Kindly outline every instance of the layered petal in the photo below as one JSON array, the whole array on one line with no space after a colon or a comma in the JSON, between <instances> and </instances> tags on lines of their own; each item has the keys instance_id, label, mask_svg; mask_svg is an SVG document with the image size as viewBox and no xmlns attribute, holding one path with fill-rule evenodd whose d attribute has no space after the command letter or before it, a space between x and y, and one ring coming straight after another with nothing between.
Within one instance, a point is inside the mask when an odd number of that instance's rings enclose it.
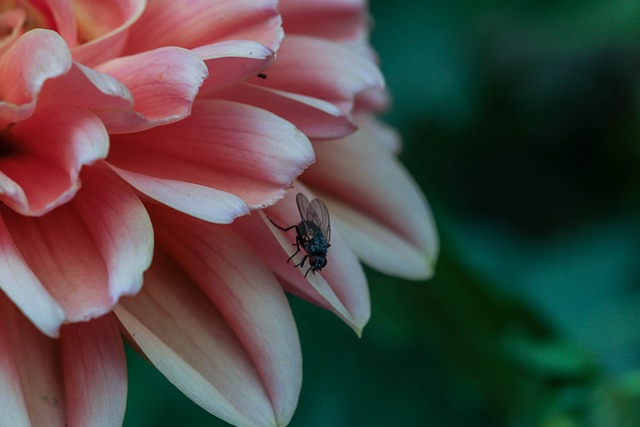
<instances>
[{"instance_id":1,"label":"layered petal","mask_svg":"<svg viewBox=\"0 0 640 427\"><path fill-rule=\"evenodd\" d=\"M58 342L41 334L1 292L0 295L0 384L2 385L3 397L0 401L0 408L2 415L2 422L9 426L45 426L56 425L63 426L67 422L63 374Z\"/></svg>"},{"instance_id":2,"label":"layered petal","mask_svg":"<svg viewBox=\"0 0 640 427\"><path fill-rule=\"evenodd\" d=\"M286 299L276 279L248 245L227 227L205 223L164 208L149 206L153 219L158 225L158 247L154 263L145 277L145 288L134 298L123 300L115 312L131 338L149 360L183 392L206 410L235 425L284 425L289 422L296 405L301 383L301 357L295 324Z\"/></svg>"},{"instance_id":3,"label":"layered petal","mask_svg":"<svg viewBox=\"0 0 640 427\"><path fill-rule=\"evenodd\" d=\"M296 251L295 238L296 233L293 229L286 234L274 227L270 220L283 227L298 224L301 220L295 201L295 192L291 191L277 204L266 210L269 219L262 213L239 219L231 226L252 245L269 266L282 280L286 290L324 308L331 310L359 334L370 317L370 305L368 289L365 275L357 258L341 236L340 230L332 230L331 241L326 266L317 274L309 273L305 279L306 268L294 267L304 257L304 250L288 263L287 259ZM305 188L298 184L295 188L313 198Z\"/></svg>"},{"instance_id":4,"label":"layered petal","mask_svg":"<svg viewBox=\"0 0 640 427\"><path fill-rule=\"evenodd\" d=\"M21 214L32 216L44 214L71 199L79 188L78 176L82 167L107 156L109 137L101 121L91 111L70 107L66 109L54 108L40 109L28 119L15 124L4 138L0 163L0 200Z\"/></svg>"},{"instance_id":5,"label":"layered petal","mask_svg":"<svg viewBox=\"0 0 640 427\"><path fill-rule=\"evenodd\" d=\"M311 2L307 0L280 0L280 10L284 21L286 34L302 34L330 40L341 40L346 41L356 38L360 38L367 29L369 21L366 9L366 0L318 0Z\"/></svg>"},{"instance_id":6,"label":"layered petal","mask_svg":"<svg viewBox=\"0 0 640 427\"><path fill-rule=\"evenodd\" d=\"M207 0L190 0L188 7L183 7L172 0L157 0L148 3L142 16L132 27L126 50L129 53L135 53L166 45L173 45L188 48L193 48L216 42L231 40L253 40L276 50L283 36L280 16L277 9L277 0L220 0L213 3Z\"/></svg>"},{"instance_id":7,"label":"layered petal","mask_svg":"<svg viewBox=\"0 0 640 427\"><path fill-rule=\"evenodd\" d=\"M2 34L2 38L0 40L0 56L4 54L9 48L23 33L23 28L26 18L26 12L22 9L11 9L0 12L0 34Z\"/></svg>"},{"instance_id":8,"label":"layered petal","mask_svg":"<svg viewBox=\"0 0 640 427\"><path fill-rule=\"evenodd\" d=\"M336 138L341 138L355 131L356 127L349 113L343 111L331 103L320 99L283 91L262 86L260 82L234 86L228 90L216 93L216 98L253 105L270 111L292 123L308 137L317 139Z\"/></svg>"},{"instance_id":9,"label":"layered petal","mask_svg":"<svg viewBox=\"0 0 640 427\"><path fill-rule=\"evenodd\" d=\"M125 354L117 323L112 314L94 320L64 326L59 342L66 398L68 426L121 426L124 418L127 394L127 375Z\"/></svg>"},{"instance_id":10,"label":"layered petal","mask_svg":"<svg viewBox=\"0 0 640 427\"><path fill-rule=\"evenodd\" d=\"M247 213L247 208L257 208L272 204L284 195L286 187L314 160L311 144L294 126L269 112L250 106L223 101L204 100L196 102L191 116L179 122L136 134L114 136L108 161L124 179L137 189L152 198L189 214L209 221L227 223L239 215ZM170 190L176 188L183 189L179 194Z\"/></svg>"},{"instance_id":11,"label":"layered petal","mask_svg":"<svg viewBox=\"0 0 640 427\"><path fill-rule=\"evenodd\" d=\"M111 426L121 425L124 413L126 396L126 373L124 351L115 323L111 318L97 320L89 323L66 326L59 340L50 339L41 334L4 295L0 295L0 382L4 395L0 402L3 425L12 426L88 425Z\"/></svg>"},{"instance_id":12,"label":"layered petal","mask_svg":"<svg viewBox=\"0 0 640 427\"><path fill-rule=\"evenodd\" d=\"M200 98L210 97L221 90L235 85L255 76L272 64L275 59L275 52L271 49L254 41L234 40L232 41L222 42L193 49L193 51L203 59L209 70L210 75L201 88L199 94Z\"/></svg>"},{"instance_id":13,"label":"layered petal","mask_svg":"<svg viewBox=\"0 0 640 427\"><path fill-rule=\"evenodd\" d=\"M385 273L413 279L422 279L431 276L438 250L438 238L428 205L417 185L398 160L378 143L372 142L377 136L364 129L343 140L324 141L315 145L318 164L304 175L303 182L319 193L334 215L334 222L347 239L353 249L364 262Z\"/></svg>"},{"instance_id":14,"label":"layered petal","mask_svg":"<svg viewBox=\"0 0 640 427\"><path fill-rule=\"evenodd\" d=\"M347 113L352 111L356 95L370 88L382 89L384 85L384 80L378 68L371 59L337 43L311 37L294 35L286 38L278 52L278 59L268 71L268 77L263 84L268 87L324 100L335 105L341 110Z\"/></svg>"},{"instance_id":15,"label":"layered petal","mask_svg":"<svg viewBox=\"0 0 640 427\"><path fill-rule=\"evenodd\" d=\"M73 11L72 3L67 0L42 0L34 5L39 8L42 15L47 21L47 28L54 30L63 38L69 47L75 46L77 42L77 29L75 17Z\"/></svg>"},{"instance_id":16,"label":"layered petal","mask_svg":"<svg viewBox=\"0 0 640 427\"><path fill-rule=\"evenodd\" d=\"M35 29L26 33L16 40L6 52L0 58L0 127L4 128L7 124L23 120L33 113L37 102L38 94L45 81L62 75L68 72L72 64L69 50L63 39L53 31L41 29Z\"/></svg>"},{"instance_id":17,"label":"layered petal","mask_svg":"<svg viewBox=\"0 0 640 427\"><path fill-rule=\"evenodd\" d=\"M85 169L82 175L84 188L68 203L39 218L27 218L5 208L1 211L5 229L2 235L2 247L6 256L0 258L3 263L11 263L11 267L1 277L0 287L43 332L51 336L56 336L62 321L80 321L99 316L109 311L122 295L131 295L138 291L142 283L142 274L151 262L153 235L150 221L142 203L124 183L104 166L96 165ZM64 310L64 318L60 319L60 309Z\"/></svg>"},{"instance_id":18,"label":"layered petal","mask_svg":"<svg viewBox=\"0 0 640 427\"><path fill-rule=\"evenodd\" d=\"M193 101L208 73L207 67L197 54L181 48L166 47L132 56L114 59L100 65L97 70L112 76L124 84L131 93L135 103L135 111L101 111L101 115L111 133L136 132L156 126L180 120L189 115Z\"/></svg>"},{"instance_id":19,"label":"layered petal","mask_svg":"<svg viewBox=\"0 0 640 427\"><path fill-rule=\"evenodd\" d=\"M74 12L77 29L75 36L77 35L77 43L71 44L73 57L77 61L89 66L95 66L107 60L120 56L124 50L125 44L129 36L129 29L139 18L148 3L144 0L74 0L71 4ZM70 3L64 0L55 0L64 3Z\"/></svg>"}]
</instances>

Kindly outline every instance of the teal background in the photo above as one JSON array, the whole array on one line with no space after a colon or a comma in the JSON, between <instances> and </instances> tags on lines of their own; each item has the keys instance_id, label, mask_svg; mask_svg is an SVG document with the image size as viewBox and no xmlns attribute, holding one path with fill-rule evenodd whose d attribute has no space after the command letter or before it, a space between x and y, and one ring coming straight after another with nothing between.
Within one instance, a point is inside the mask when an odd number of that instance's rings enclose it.
<instances>
[{"instance_id":1,"label":"teal background","mask_svg":"<svg viewBox=\"0 0 640 427\"><path fill-rule=\"evenodd\" d=\"M443 244L434 280L410 283L367 270L371 288L373 316L361 339L329 313L292 298L304 354L304 385L292 427L400 426L580 426L640 426L640 221L640 108L640 2L625 0L547 1L371 1L371 7L375 25L372 37L395 104L385 118L402 132L405 144L401 158L424 190L432 206ZM194 405L133 352L128 352L130 385L125 426L226 426Z\"/></svg>"}]
</instances>

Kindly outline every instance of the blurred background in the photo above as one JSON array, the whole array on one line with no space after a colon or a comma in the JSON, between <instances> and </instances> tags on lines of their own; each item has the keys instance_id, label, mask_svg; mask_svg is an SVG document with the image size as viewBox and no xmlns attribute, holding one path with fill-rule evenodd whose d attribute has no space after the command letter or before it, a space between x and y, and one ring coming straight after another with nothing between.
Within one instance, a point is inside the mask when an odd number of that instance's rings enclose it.
<instances>
[{"instance_id":1,"label":"blurred background","mask_svg":"<svg viewBox=\"0 0 640 427\"><path fill-rule=\"evenodd\" d=\"M473 0L391 2L370 0L375 25L372 40L381 57L381 66L395 101L386 119L402 132L405 144L401 159L421 185L432 206L443 244L435 278L424 282L408 282L369 271L373 316L361 339L329 313L293 298L291 302L297 319L304 355L304 382L299 407L290 426L321 427L402 426L640 427L640 59L640 2L629 0L483 1ZM135 354L129 351L130 389L125 426L227 426L193 404Z\"/></svg>"}]
</instances>

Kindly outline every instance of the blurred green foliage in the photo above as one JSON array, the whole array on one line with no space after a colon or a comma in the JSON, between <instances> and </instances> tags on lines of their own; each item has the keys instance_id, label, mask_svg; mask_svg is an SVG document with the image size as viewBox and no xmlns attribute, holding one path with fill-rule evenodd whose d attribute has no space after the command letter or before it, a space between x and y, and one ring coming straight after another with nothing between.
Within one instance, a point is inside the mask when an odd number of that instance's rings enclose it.
<instances>
[{"instance_id":1,"label":"blurred green foliage","mask_svg":"<svg viewBox=\"0 0 640 427\"><path fill-rule=\"evenodd\" d=\"M360 340L332 315L292 298L304 352L304 386L293 426L320 427L399 426L640 427L640 161L640 3L629 0L474 2L469 0L388 2L372 0L373 37L395 104L386 119L400 129L406 141L402 159L423 188L432 205L442 238L442 252L434 279L420 283L405 282L369 271L374 315ZM130 351L130 389L126 426L226 426L191 403L135 354Z\"/></svg>"}]
</instances>

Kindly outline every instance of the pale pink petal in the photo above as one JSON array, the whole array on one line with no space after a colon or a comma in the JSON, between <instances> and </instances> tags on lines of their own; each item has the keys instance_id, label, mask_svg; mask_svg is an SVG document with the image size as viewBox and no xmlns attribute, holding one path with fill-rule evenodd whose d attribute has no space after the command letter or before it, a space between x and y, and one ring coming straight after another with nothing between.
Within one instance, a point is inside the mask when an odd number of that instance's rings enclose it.
<instances>
[{"instance_id":1,"label":"pale pink petal","mask_svg":"<svg viewBox=\"0 0 640 427\"><path fill-rule=\"evenodd\" d=\"M112 166L110 167L126 181L131 183L141 192L155 200L159 201L168 206L200 219L211 222L225 224L231 223L235 218L250 213L249 208L240 198L229 193L201 185L168 179L157 178L142 174L132 172Z\"/></svg>"},{"instance_id":2,"label":"pale pink petal","mask_svg":"<svg viewBox=\"0 0 640 427\"><path fill-rule=\"evenodd\" d=\"M251 244L245 241L228 227L206 223L156 205L149 208L155 224L159 224L157 233L159 245L166 249L199 286L229 325L242 344L259 374L274 408L278 425L287 425L295 408L301 384L301 357L295 324L285 296L275 277L267 266L260 261Z\"/></svg>"},{"instance_id":3,"label":"pale pink petal","mask_svg":"<svg viewBox=\"0 0 640 427\"><path fill-rule=\"evenodd\" d=\"M315 304L332 311L359 334L370 317L370 304L366 278L358 260L341 236L339 230L332 230L330 250L327 259L327 265L322 271L315 274L311 272L304 278L307 268L296 268L295 264L299 262L304 254L300 254L287 264L287 260L295 251L295 230L290 230L287 234L275 227L262 213L238 219L231 227L250 243L276 274L284 280L285 289ZM284 199L266 211L268 216L277 224L284 227L300 223L300 217L295 202L295 191L291 191ZM297 185L295 190L302 190L302 186Z\"/></svg>"},{"instance_id":4,"label":"pale pink petal","mask_svg":"<svg viewBox=\"0 0 640 427\"><path fill-rule=\"evenodd\" d=\"M370 88L376 88L380 89L384 87L383 77L375 64L370 58L357 54L352 50L337 43L305 36L297 36L293 35L286 38L278 52L278 59L268 71L268 78L264 80L263 84L268 87L324 100L332 103L345 112L351 112L356 94Z\"/></svg>"},{"instance_id":5,"label":"pale pink petal","mask_svg":"<svg viewBox=\"0 0 640 427\"><path fill-rule=\"evenodd\" d=\"M120 56L123 51L129 35L129 27L137 21L144 10L147 2L143 0L73 0L72 4L78 27L78 45L73 45L72 53L75 60L89 66L94 66L109 59Z\"/></svg>"},{"instance_id":6,"label":"pale pink petal","mask_svg":"<svg viewBox=\"0 0 640 427\"><path fill-rule=\"evenodd\" d=\"M26 19L26 13L24 9L20 8L16 9L10 9L0 13L0 32L3 36L0 40L0 56L2 56L9 48L23 33L23 26Z\"/></svg>"},{"instance_id":7,"label":"pale pink petal","mask_svg":"<svg viewBox=\"0 0 640 427\"><path fill-rule=\"evenodd\" d=\"M190 0L188 7L173 0L157 0L148 3L142 16L132 27L127 46L127 53L135 53L167 45L173 45L188 48L193 48L216 42L231 40L253 40L276 50L283 36L280 16L277 9L277 0L221 0L214 2L207 0Z\"/></svg>"},{"instance_id":8,"label":"pale pink petal","mask_svg":"<svg viewBox=\"0 0 640 427\"><path fill-rule=\"evenodd\" d=\"M266 267L256 260L251 248L236 237L228 228L213 225L192 227L181 223L179 228L164 228L173 224L170 219L159 227L159 242L179 258L177 263L164 250L158 249L154 263L145 276L145 287L136 297L122 300L115 311L130 337L149 360L179 389L200 406L233 425L270 426L287 424L296 405L301 381L301 357L294 321L285 297L277 282ZM194 231L202 234L190 235Z\"/></svg>"},{"instance_id":9,"label":"pale pink petal","mask_svg":"<svg viewBox=\"0 0 640 427\"><path fill-rule=\"evenodd\" d=\"M2 384L3 399L0 399L1 423L8 426L62 426L66 424L65 397L58 341L42 335L5 296L0 293L0 384Z\"/></svg>"},{"instance_id":10,"label":"pale pink petal","mask_svg":"<svg viewBox=\"0 0 640 427\"><path fill-rule=\"evenodd\" d=\"M356 121L358 128L368 135L368 140L370 143L374 143L380 148L394 155L399 155L402 149L402 140L398 131L394 128L386 124L373 115L365 113L356 114Z\"/></svg>"},{"instance_id":11,"label":"pale pink petal","mask_svg":"<svg viewBox=\"0 0 640 427\"><path fill-rule=\"evenodd\" d=\"M12 344L4 320L0 320L0 390L3 390L2 400L0 398L0 411L4 423L9 426L29 426L29 416L22 390L16 364L16 360L13 354ZM0 300L6 301L4 295L0 295ZM4 309L2 301L0 302L0 306Z\"/></svg>"},{"instance_id":12,"label":"pale pink petal","mask_svg":"<svg viewBox=\"0 0 640 427\"><path fill-rule=\"evenodd\" d=\"M375 137L364 129L345 139L319 142L315 146L318 163L303 176L304 182L320 194L329 207L336 210L337 220L353 249L364 262L386 273L414 279L431 277L438 250L438 240L434 223L428 205L416 183L394 155L370 141Z\"/></svg>"},{"instance_id":13,"label":"pale pink petal","mask_svg":"<svg viewBox=\"0 0 640 427\"><path fill-rule=\"evenodd\" d=\"M32 114L35 108L39 91L47 80L67 73L71 66L71 57L67 46L62 38L52 30L36 29L23 34L0 58L0 127L4 128L9 123L20 121Z\"/></svg>"},{"instance_id":14,"label":"pale pink petal","mask_svg":"<svg viewBox=\"0 0 640 427\"><path fill-rule=\"evenodd\" d=\"M195 102L191 116L179 122L140 133L112 136L112 145L108 161L119 169L164 180L172 189L176 181L212 188L235 195L251 208L263 207L273 203L284 195L285 190L291 183L314 159L311 145L303 134L291 124L269 112L251 106L222 101L204 100ZM203 192L197 186L192 193L187 192L169 195L174 200L167 200L158 186L162 182L138 181L134 174L122 175L131 185L142 191L153 184L153 191L149 196L176 206L176 198L183 197L182 204L186 213L192 213L188 205L193 203L193 215L200 216L200 208L207 201L194 198ZM237 203L225 203L221 208L232 208L233 212L237 212Z\"/></svg>"},{"instance_id":15,"label":"pale pink petal","mask_svg":"<svg viewBox=\"0 0 640 427\"><path fill-rule=\"evenodd\" d=\"M255 76L272 64L275 59L275 52L271 49L254 41L235 40L208 45L192 50L203 59L209 70L209 76L200 89L199 98L206 97L219 91Z\"/></svg>"},{"instance_id":16,"label":"pale pink petal","mask_svg":"<svg viewBox=\"0 0 640 427\"><path fill-rule=\"evenodd\" d=\"M22 256L11 236L3 219L0 223L0 288L22 311L37 328L47 335L53 337L58 336L60 326L65 319L65 314L62 308L55 300L33 272Z\"/></svg>"},{"instance_id":17,"label":"pale pink petal","mask_svg":"<svg viewBox=\"0 0 640 427\"><path fill-rule=\"evenodd\" d=\"M106 156L108 149L109 137L101 121L90 111L70 107L65 109L56 108L40 109L28 119L15 124L5 137L4 153L0 158L0 169L5 177L0 183L0 200L18 212L30 216L41 215L71 199L79 187L78 176L82 167Z\"/></svg>"},{"instance_id":18,"label":"pale pink petal","mask_svg":"<svg viewBox=\"0 0 640 427\"><path fill-rule=\"evenodd\" d=\"M27 218L6 208L1 212L9 235L6 240L16 247L6 245L11 251L17 251L40 283L63 309L67 321L80 321L99 316L109 311L121 296L135 294L142 284L142 274L151 262L153 238L151 224L144 207L129 187L105 167L98 164L84 169L82 176L83 189L68 203L39 218ZM9 295L22 295L16 288L24 285L10 280L10 275L3 287L9 287ZM40 316L35 305L26 304L20 308L31 318ZM57 328L47 323L46 334L57 333ZM18 273L35 281L20 269Z\"/></svg>"},{"instance_id":19,"label":"pale pink petal","mask_svg":"<svg viewBox=\"0 0 640 427\"><path fill-rule=\"evenodd\" d=\"M359 36L366 28L369 22L365 0L280 0L280 8L283 18L286 34L303 34L333 40L348 40Z\"/></svg>"},{"instance_id":20,"label":"pale pink petal","mask_svg":"<svg viewBox=\"0 0 640 427\"><path fill-rule=\"evenodd\" d=\"M62 329L60 341L67 407L68 426L121 426L124 418L127 393L127 378L125 354L117 323L111 314L95 320L67 325Z\"/></svg>"},{"instance_id":21,"label":"pale pink petal","mask_svg":"<svg viewBox=\"0 0 640 427\"><path fill-rule=\"evenodd\" d=\"M356 97L355 109L361 111L377 112L378 113L386 111L389 107L391 100L388 91L377 88L370 88L359 93Z\"/></svg>"},{"instance_id":22,"label":"pale pink petal","mask_svg":"<svg viewBox=\"0 0 640 427\"><path fill-rule=\"evenodd\" d=\"M208 73L206 65L195 53L181 48L168 47L132 56L118 58L100 65L97 70L115 77L129 89L134 99L137 116L124 112L113 111L109 117L107 112L102 113L108 120L108 128L110 132L133 132L180 120L190 114L193 101Z\"/></svg>"},{"instance_id":23,"label":"pale pink petal","mask_svg":"<svg viewBox=\"0 0 640 427\"><path fill-rule=\"evenodd\" d=\"M270 111L292 123L310 138L341 138L355 131L356 127L352 120L351 115L341 110L333 104L323 100L261 86L260 79L256 77L253 84L249 83L234 86L228 90L214 94L216 98L253 105ZM267 70L267 79L269 78Z\"/></svg>"}]
</instances>

